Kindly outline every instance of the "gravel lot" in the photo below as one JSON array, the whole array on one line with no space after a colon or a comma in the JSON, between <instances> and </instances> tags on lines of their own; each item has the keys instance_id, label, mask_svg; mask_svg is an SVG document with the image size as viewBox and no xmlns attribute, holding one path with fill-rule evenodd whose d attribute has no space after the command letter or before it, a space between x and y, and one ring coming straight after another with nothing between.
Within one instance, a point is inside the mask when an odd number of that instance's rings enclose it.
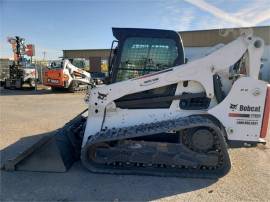
<instances>
[{"instance_id":1,"label":"gravel lot","mask_svg":"<svg viewBox=\"0 0 270 202\"><path fill-rule=\"evenodd\" d=\"M230 155L232 163L232 169L228 175L219 180L176 178L153 177L147 176L136 176L106 175L94 174L86 171L78 161L68 172L64 173L12 172L1 171L1 201L102 201L146 201L144 200L196 201L270 201L270 149L269 144L265 146L261 145L255 148L230 149ZM0 148L1 150L23 137L29 136L53 130L60 127L66 122L83 110L86 106L83 101L83 94L76 94L62 93L54 94L47 91L17 91L1 90L1 130L1 141Z\"/></svg>"}]
</instances>

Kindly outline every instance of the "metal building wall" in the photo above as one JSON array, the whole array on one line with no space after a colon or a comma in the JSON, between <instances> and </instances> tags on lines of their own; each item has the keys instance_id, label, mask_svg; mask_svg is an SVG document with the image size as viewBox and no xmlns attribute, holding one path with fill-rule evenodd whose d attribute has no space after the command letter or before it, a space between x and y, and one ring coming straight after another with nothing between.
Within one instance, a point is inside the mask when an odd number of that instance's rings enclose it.
<instances>
[{"instance_id":1,"label":"metal building wall","mask_svg":"<svg viewBox=\"0 0 270 202\"><path fill-rule=\"evenodd\" d=\"M224 29L220 30L220 29L209 30L189 31L179 32L182 38L182 39L184 46L189 47L208 47L213 46L219 43L223 43L226 44L231 41L238 37L242 28L234 28L232 29ZM255 37L256 36L260 37L264 40L266 45L270 45L270 26L264 26L262 27L254 27L246 28L252 30ZM222 36L222 32L226 32L229 33L225 36Z\"/></svg>"},{"instance_id":2,"label":"metal building wall","mask_svg":"<svg viewBox=\"0 0 270 202\"><path fill-rule=\"evenodd\" d=\"M97 57L101 57L108 58L110 53L110 50L108 49L83 49L81 50L63 50L63 57L66 58L82 58Z\"/></svg>"},{"instance_id":3,"label":"metal building wall","mask_svg":"<svg viewBox=\"0 0 270 202\"><path fill-rule=\"evenodd\" d=\"M238 37L240 32L239 32L241 28L235 28L231 29L222 29L224 30L217 29L209 30L187 31L179 32L182 38L185 47L208 47L213 46L219 43L223 43L225 44L233 40L237 37ZM110 53L110 49L84 49L82 50L63 50L63 56L66 58L77 58L81 57L82 58L97 57L108 58ZM261 27L251 27L247 29L251 29L254 33L254 35L260 37L264 39L266 45L270 45L270 26L265 26ZM228 35L224 37L221 34L222 31L228 32Z\"/></svg>"}]
</instances>

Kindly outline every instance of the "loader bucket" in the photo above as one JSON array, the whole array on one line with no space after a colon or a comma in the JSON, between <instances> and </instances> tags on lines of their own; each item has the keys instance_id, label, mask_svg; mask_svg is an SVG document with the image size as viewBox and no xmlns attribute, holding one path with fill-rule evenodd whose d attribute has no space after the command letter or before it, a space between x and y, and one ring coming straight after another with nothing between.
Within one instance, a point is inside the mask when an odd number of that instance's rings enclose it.
<instances>
[{"instance_id":1,"label":"loader bucket","mask_svg":"<svg viewBox=\"0 0 270 202\"><path fill-rule=\"evenodd\" d=\"M17 170L28 171L51 172L64 172L68 170L72 165L75 161L79 160L80 156L80 151L83 134L86 120L86 117L82 115L85 111L84 111L62 127L62 128L52 132L23 138L14 144L5 149L1 151L2 161L4 161L1 166L4 170L13 171Z\"/></svg>"}]
</instances>

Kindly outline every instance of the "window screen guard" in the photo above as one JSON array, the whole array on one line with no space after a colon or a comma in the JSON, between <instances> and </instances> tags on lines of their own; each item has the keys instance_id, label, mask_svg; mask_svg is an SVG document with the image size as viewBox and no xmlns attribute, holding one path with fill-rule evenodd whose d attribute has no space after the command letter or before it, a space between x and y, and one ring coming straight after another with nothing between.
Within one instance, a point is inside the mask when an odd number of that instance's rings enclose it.
<instances>
[{"instance_id":1,"label":"window screen guard","mask_svg":"<svg viewBox=\"0 0 270 202\"><path fill-rule=\"evenodd\" d=\"M127 38L123 46L123 50L117 76L117 81L121 81L141 76L149 73L163 70L172 67L178 55L178 49L176 44L173 39L156 38L140 37L130 37L132 38Z\"/></svg>"}]
</instances>

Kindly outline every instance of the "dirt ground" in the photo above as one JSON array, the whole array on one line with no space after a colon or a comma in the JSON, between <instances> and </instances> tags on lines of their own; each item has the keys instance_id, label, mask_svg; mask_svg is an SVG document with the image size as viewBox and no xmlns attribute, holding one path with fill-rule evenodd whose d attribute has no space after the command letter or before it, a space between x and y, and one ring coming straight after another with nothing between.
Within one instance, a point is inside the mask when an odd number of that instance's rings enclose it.
<instances>
[{"instance_id":1,"label":"dirt ground","mask_svg":"<svg viewBox=\"0 0 270 202\"><path fill-rule=\"evenodd\" d=\"M232 168L229 174L221 179L217 180L155 177L147 176L131 176L94 174L87 171L83 167L79 162L75 163L69 171L64 173L12 172L1 171L1 196L0 201L147 201L151 200L172 201L270 201L270 149L269 144L265 146L261 145L255 148L230 149L230 155L232 163ZM0 103L1 101L1 128L1 141L0 148L3 152L4 148L24 137L46 132L60 127L66 122L87 107L83 101L83 94L76 94L62 93L54 94L44 90L36 92L32 91L19 91L1 90Z\"/></svg>"}]
</instances>

